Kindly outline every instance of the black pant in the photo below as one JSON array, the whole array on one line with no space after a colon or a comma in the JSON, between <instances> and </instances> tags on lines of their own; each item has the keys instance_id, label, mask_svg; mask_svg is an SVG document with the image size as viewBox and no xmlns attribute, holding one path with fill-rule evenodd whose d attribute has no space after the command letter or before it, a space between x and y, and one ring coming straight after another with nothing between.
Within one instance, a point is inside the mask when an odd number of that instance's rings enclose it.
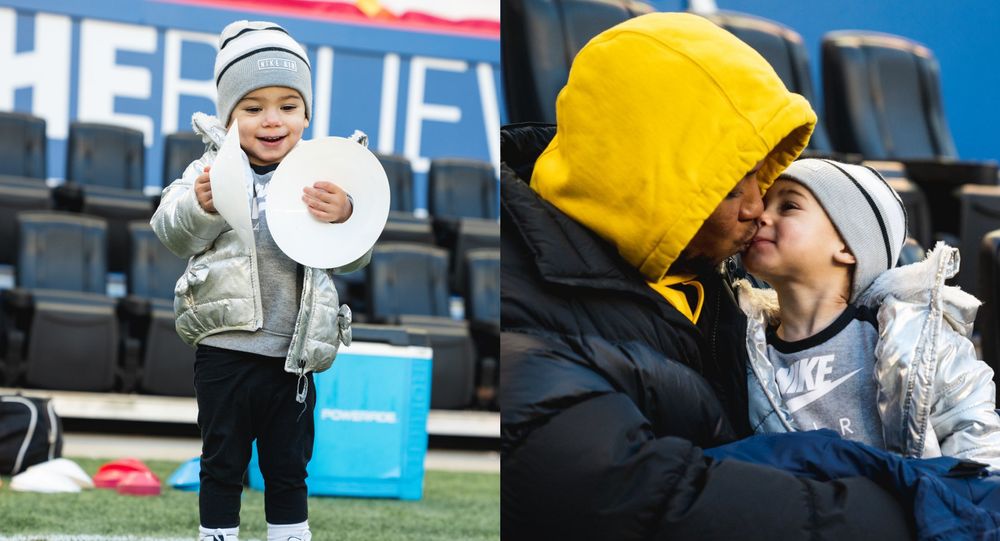
<instances>
[{"instance_id":1,"label":"black pant","mask_svg":"<svg viewBox=\"0 0 1000 541\"><path fill-rule=\"evenodd\" d=\"M311 374L307 375L309 388L305 405L295 401L297 375L285 372L283 359L199 345L196 354L194 375L198 412L198 421L203 443L201 461L199 506L201 525L210 528L226 528L238 526L243 478L251 456L251 443L256 438L260 467L265 483L265 518L270 524L292 524L308 520L306 468L312 454L314 427L313 415L315 396Z\"/></svg>"}]
</instances>

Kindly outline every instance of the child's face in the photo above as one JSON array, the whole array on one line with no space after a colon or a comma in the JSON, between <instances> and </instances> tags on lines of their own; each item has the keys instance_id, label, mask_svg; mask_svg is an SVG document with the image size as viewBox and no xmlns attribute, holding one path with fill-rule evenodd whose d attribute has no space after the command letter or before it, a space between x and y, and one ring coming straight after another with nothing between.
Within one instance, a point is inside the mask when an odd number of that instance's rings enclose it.
<instances>
[{"instance_id":1,"label":"child's face","mask_svg":"<svg viewBox=\"0 0 1000 541\"><path fill-rule=\"evenodd\" d=\"M760 228L750 245L742 255L742 261L750 272L775 286L790 281L802 282L830 275L836 267L846 269L854 260L833 224L823 208L808 189L799 183L785 179L778 179L764 196L764 210L759 220Z\"/></svg>"},{"instance_id":2,"label":"child's face","mask_svg":"<svg viewBox=\"0 0 1000 541\"><path fill-rule=\"evenodd\" d=\"M270 165L280 162L298 142L309 122L305 115L305 104L298 92L290 88L273 86L259 89L249 93L239 101L233 111L231 121L238 118L240 143L252 165Z\"/></svg>"}]
</instances>

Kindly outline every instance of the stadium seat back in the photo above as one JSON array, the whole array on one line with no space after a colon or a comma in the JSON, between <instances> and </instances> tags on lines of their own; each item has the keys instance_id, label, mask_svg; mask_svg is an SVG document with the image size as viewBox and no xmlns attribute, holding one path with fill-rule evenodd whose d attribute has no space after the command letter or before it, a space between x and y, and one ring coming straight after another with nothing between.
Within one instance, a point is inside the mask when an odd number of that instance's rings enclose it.
<instances>
[{"instance_id":1,"label":"stadium seat back","mask_svg":"<svg viewBox=\"0 0 1000 541\"><path fill-rule=\"evenodd\" d=\"M438 158L431 161L428 184L428 211L435 218L455 219L460 218L480 218L495 219L498 215L498 188L493 167L488 163L476 160L457 158Z\"/></svg>"},{"instance_id":2,"label":"stadium seat back","mask_svg":"<svg viewBox=\"0 0 1000 541\"><path fill-rule=\"evenodd\" d=\"M448 288L448 253L444 250L430 246L406 243L388 243L375 246L371 261L366 268L367 278L368 308L371 321L389 321L404 315L421 315L446 317L450 314Z\"/></svg>"},{"instance_id":3,"label":"stadium seat back","mask_svg":"<svg viewBox=\"0 0 1000 541\"><path fill-rule=\"evenodd\" d=\"M1000 186L970 185L961 186L959 193L961 204L960 247L962 263L958 278L958 284L967 292L978 295L979 284L977 260L982 242L987 233L1000 228Z\"/></svg>"},{"instance_id":4,"label":"stadium seat back","mask_svg":"<svg viewBox=\"0 0 1000 541\"><path fill-rule=\"evenodd\" d=\"M911 237L907 237L900 252L899 258L897 262L897 266L903 266L921 261L926 258L926 253L920 243Z\"/></svg>"},{"instance_id":5,"label":"stadium seat back","mask_svg":"<svg viewBox=\"0 0 1000 541\"><path fill-rule=\"evenodd\" d=\"M500 246L500 226L499 221L470 218L459 220L457 240L451 255L451 281L450 285L453 291L463 296L467 294L465 275L466 269L466 256L470 251L482 248L491 248L499 250Z\"/></svg>"},{"instance_id":6,"label":"stadium seat back","mask_svg":"<svg viewBox=\"0 0 1000 541\"><path fill-rule=\"evenodd\" d=\"M915 184L904 178L886 178L887 181L899 195L907 215L908 228L907 235L913 238L923 247L930 248L933 244L931 217L930 212L926 198L920 188Z\"/></svg>"},{"instance_id":7,"label":"stadium seat back","mask_svg":"<svg viewBox=\"0 0 1000 541\"><path fill-rule=\"evenodd\" d=\"M59 212L31 211L20 213L17 218L20 231L17 264L17 282L19 287L64 290L104 294L106 290L106 238L107 226L105 220L95 217Z\"/></svg>"},{"instance_id":8,"label":"stadium seat back","mask_svg":"<svg viewBox=\"0 0 1000 541\"><path fill-rule=\"evenodd\" d=\"M505 0L500 3L503 32L501 37L502 69L508 116L511 123L532 121L555 123L555 103L558 93L567 81L570 66L577 53L590 39L604 30L635 16L655 11L648 3L632 0Z\"/></svg>"},{"instance_id":9,"label":"stadium seat back","mask_svg":"<svg viewBox=\"0 0 1000 541\"><path fill-rule=\"evenodd\" d=\"M140 191L144 188L145 152L142 132L129 128L105 124L78 122L72 122L70 126L68 143L67 180L84 185L94 185L129 190Z\"/></svg>"},{"instance_id":10,"label":"stadium seat back","mask_svg":"<svg viewBox=\"0 0 1000 541\"><path fill-rule=\"evenodd\" d=\"M430 245L434 245L434 234L431 221L427 218L420 218L408 213L396 211L390 211L386 224L378 240L379 243L405 242L421 243Z\"/></svg>"},{"instance_id":11,"label":"stadium seat back","mask_svg":"<svg viewBox=\"0 0 1000 541\"><path fill-rule=\"evenodd\" d=\"M6 175L42 179L46 179L46 123L44 119L27 114L11 112L0 112L0 139L3 143L0 147L0 175Z\"/></svg>"},{"instance_id":12,"label":"stadium seat back","mask_svg":"<svg viewBox=\"0 0 1000 541\"><path fill-rule=\"evenodd\" d=\"M142 373L139 384L141 390L148 393L173 396L194 396L194 371L195 350L182 341L176 331L172 300L154 299L151 307L149 328L143 344Z\"/></svg>"},{"instance_id":13,"label":"stadium seat back","mask_svg":"<svg viewBox=\"0 0 1000 541\"><path fill-rule=\"evenodd\" d=\"M1000 303L1000 256L1000 229L991 231L984 236L980 245L979 260L979 297L983 304L980 308L977 319L980 324L982 355L984 361L994 370L994 384L998 381L998 373L1000 373Z\"/></svg>"},{"instance_id":14,"label":"stadium seat back","mask_svg":"<svg viewBox=\"0 0 1000 541\"><path fill-rule=\"evenodd\" d=\"M86 293L46 290L33 290L34 306L27 349L26 382L29 386L60 390L105 392L114 389L119 345L119 333L114 300L103 295Z\"/></svg>"},{"instance_id":15,"label":"stadium seat back","mask_svg":"<svg viewBox=\"0 0 1000 541\"><path fill-rule=\"evenodd\" d=\"M175 284L180 276L185 272L187 261L173 254L156 236L148 222L142 221L133 221L128 224L130 240L130 260L128 276L130 293L140 297L173 300Z\"/></svg>"},{"instance_id":16,"label":"stadium seat back","mask_svg":"<svg viewBox=\"0 0 1000 541\"><path fill-rule=\"evenodd\" d=\"M162 185L165 187L175 180L180 178L188 165L195 160L199 158L204 154L206 146L200 135L190 132L177 132L167 136L164 141L164 154L162 180Z\"/></svg>"},{"instance_id":17,"label":"stadium seat back","mask_svg":"<svg viewBox=\"0 0 1000 541\"><path fill-rule=\"evenodd\" d=\"M385 171L390 185L390 211L407 212L413 212L414 208L413 195L413 175L411 163L405 156L390 154L375 154Z\"/></svg>"},{"instance_id":18,"label":"stadium seat back","mask_svg":"<svg viewBox=\"0 0 1000 541\"><path fill-rule=\"evenodd\" d=\"M467 286L465 299L466 305L465 319L472 321L493 322L499 325L500 319L500 255L499 248L491 249L484 248L468 251L465 258Z\"/></svg>"},{"instance_id":19,"label":"stadium seat back","mask_svg":"<svg viewBox=\"0 0 1000 541\"><path fill-rule=\"evenodd\" d=\"M42 179L16 176L0 176L0 265L12 265L16 261L18 241L17 213L22 211L39 210L49 210L53 204L50 190Z\"/></svg>"},{"instance_id":20,"label":"stadium seat back","mask_svg":"<svg viewBox=\"0 0 1000 541\"><path fill-rule=\"evenodd\" d=\"M409 315L400 317L400 323L408 328L426 333L433 351L431 398L431 409L451 409L458 410L468 408L473 400L475 389L476 358L473 341L467 323L442 317Z\"/></svg>"},{"instance_id":21,"label":"stadium seat back","mask_svg":"<svg viewBox=\"0 0 1000 541\"><path fill-rule=\"evenodd\" d=\"M828 34L823 38L822 53L824 96L829 134L835 150L858 153L869 159L954 158L957 154L941 103L939 67L930 49L903 37L869 32L843 31Z\"/></svg>"}]
</instances>

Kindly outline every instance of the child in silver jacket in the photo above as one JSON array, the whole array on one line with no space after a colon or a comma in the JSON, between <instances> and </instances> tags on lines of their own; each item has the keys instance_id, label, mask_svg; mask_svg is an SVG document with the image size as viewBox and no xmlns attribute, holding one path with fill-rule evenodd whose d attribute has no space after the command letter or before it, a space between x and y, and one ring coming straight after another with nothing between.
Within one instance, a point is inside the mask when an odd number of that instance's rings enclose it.
<instances>
[{"instance_id":1,"label":"child in silver jacket","mask_svg":"<svg viewBox=\"0 0 1000 541\"><path fill-rule=\"evenodd\" d=\"M846 437L911 457L955 456L1000 467L1000 419L996 411L992 369L979 359L969 338L980 301L945 282L959 271L959 251L940 242L921 262L894 269L905 238L906 215L896 192L871 168L806 158L792 164L767 193L758 233L742 255L745 266L754 276L766 280L774 289L754 289L747 280L737 283L740 305L749 318L746 338L750 421L756 432L777 432L829 428Z\"/></svg>"}]
</instances>

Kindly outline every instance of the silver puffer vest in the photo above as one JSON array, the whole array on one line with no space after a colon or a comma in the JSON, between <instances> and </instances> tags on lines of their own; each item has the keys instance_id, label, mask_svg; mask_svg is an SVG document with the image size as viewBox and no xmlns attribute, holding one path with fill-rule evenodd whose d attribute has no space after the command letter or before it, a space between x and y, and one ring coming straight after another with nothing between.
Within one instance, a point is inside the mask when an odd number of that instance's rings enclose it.
<instances>
[{"instance_id":1,"label":"silver puffer vest","mask_svg":"<svg viewBox=\"0 0 1000 541\"><path fill-rule=\"evenodd\" d=\"M1000 418L995 409L995 389L992 369L978 358L969 338L980 302L974 297L944 282L959 271L959 251L940 242L923 261L884 272L857 300L860 305L877 307L879 336L876 346L874 377L878 388L877 405L887 449L909 457L952 456L987 463L993 468L1000 468ZM772 365L768 362L765 334L767 325L777 322L777 299L774 290L753 289L745 280L737 284L740 306L749 318L745 345L749 354L748 385L750 423L757 432L784 432L798 430L779 393Z\"/></svg>"},{"instance_id":2,"label":"silver puffer vest","mask_svg":"<svg viewBox=\"0 0 1000 541\"><path fill-rule=\"evenodd\" d=\"M192 187L196 177L213 161L226 133L225 128L213 117L199 113L193 117L194 130L207 142L208 152L188 166L182 176L163 191L161 202L150 222L159 239L176 255L189 259L186 271L176 282L174 303L177 332L186 343L194 346L207 336L225 331L240 330L253 332L262 328L261 283L258 271L256 247L245 245L221 215L208 213L200 207ZM358 260L342 268L328 270L305 267L300 304L285 366L286 371L301 375L308 372L320 372L331 367L341 343L349 345L351 341L351 312L348 306L339 304L339 296L333 281L333 274L350 272L366 266L372 256L370 251ZM252 187L247 185L247 205L251 203ZM252 182L248 163L245 178Z\"/></svg>"}]
</instances>

